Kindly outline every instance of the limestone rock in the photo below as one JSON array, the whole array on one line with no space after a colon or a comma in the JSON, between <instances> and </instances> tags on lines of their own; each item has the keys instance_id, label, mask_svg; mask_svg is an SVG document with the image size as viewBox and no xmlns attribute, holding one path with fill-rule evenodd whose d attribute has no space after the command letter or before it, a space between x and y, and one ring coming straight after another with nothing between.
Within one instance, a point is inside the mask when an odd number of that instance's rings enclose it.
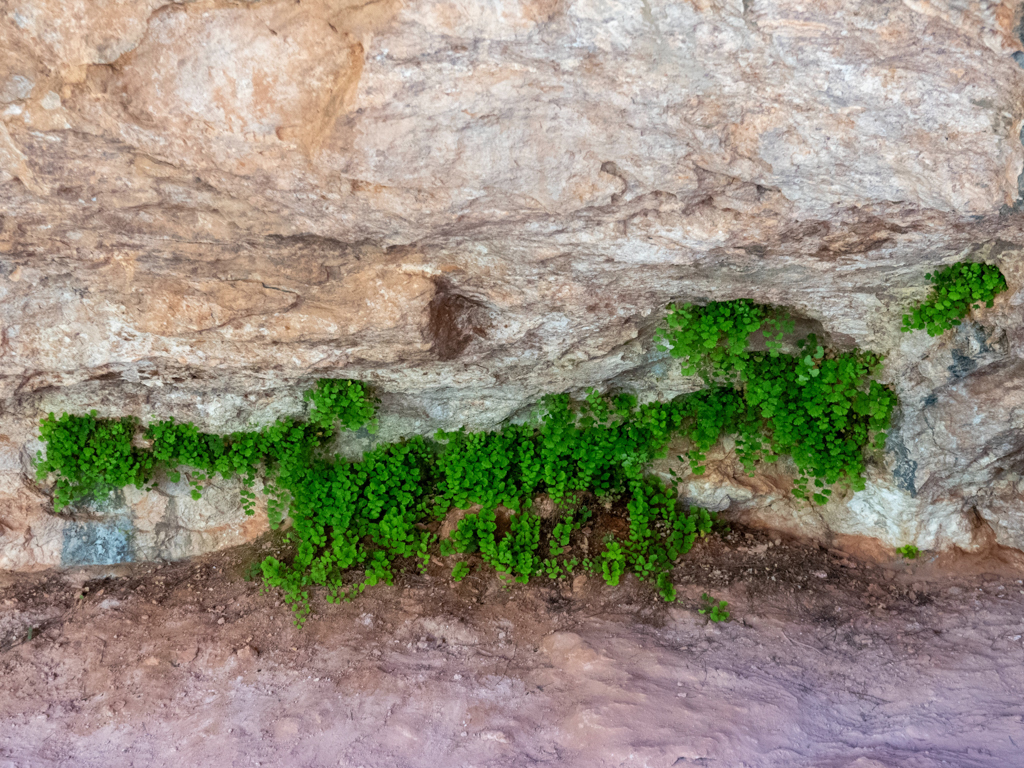
<instances>
[{"instance_id":1,"label":"limestone rock","mask_svg":"<svg viewBox=\"0 0 1024 768\"><path fill-rule=\"evenodd\" d=\"M177 484L164 480L156 490L144 492L131 488L125 490L125 501L131 512L134 531L133 552L135 559L157 559L176 560L243 543L267 531L266 501L261 492L263 484L257 481L257 508L253 515L247 516L242 508L239 495L241 484L237 478L232 480L215 479L203 484L201 497L194 500L185 473Z\"/></svg>"},{"instance_id":2,"label":"limestone rock","mask_svg":"<svg viewBox=\"0 0 1024 768\"><path fill-rule=\"evenodd\" d=\"M320 375L368 380L383 394L381 439L454 427L485 428L525 415L543 393L596 386L667 398L695 387L651 342L667 302L741 298L786 305L839 346L857 345L888 354L887 378L901 393L901 415L863 493L811 514L792 505L782 467L751 481L729 469L686 493L749 519L820 537L860 531L891 543L970 547L987 519L1005 543L1024 547L1016 498L1018 397L1024 353L1024 203L1021 192L1024 75L1017 3L1006 0L916 0L899 3L779 0L426 2L151 0L23 0L0 8L0 463L11 481L0 488L0 568L61 563L56 543L72 529L85 544L140 557L177 557L236 542L257 532L216 489L207 508L164 489L120 506L123 525L100 538L49 515L31 476L37 420L51 409L183 418L222 432L304 413L300 392ZM928 291L924 273L964 257L987 259L1003 268L1012 290L961 328L938 339L898 333L903 309ZM368 435L353 435L338 446L351 456L374 443Z\"/></svg>"},{"instance_id":3,"label":"limestone rock","mask_svg":"<svg viewBox=\"0 0 1024 768\"><path fill-rule=\"evenodd\" d=\"M65 521L46 513L44 496L24 482L22 478L4 472L0 477L0 497L2 504L0 511L0 570L21 570L25 571L42 570L61 565L64 537Z\"/></svg>"}]
</instances>

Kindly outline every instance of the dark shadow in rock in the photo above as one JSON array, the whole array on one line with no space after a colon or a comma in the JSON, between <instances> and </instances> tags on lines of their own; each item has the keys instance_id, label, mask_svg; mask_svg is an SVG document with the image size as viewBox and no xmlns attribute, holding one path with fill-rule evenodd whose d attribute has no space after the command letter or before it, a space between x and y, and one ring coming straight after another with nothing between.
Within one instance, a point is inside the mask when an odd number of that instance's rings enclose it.
<instances>
[{"instance_id":1,"label":"dark shadow in rock","mask_svg":"<svg viewBox=\"0 0 1024 768\"><path fill-rule=\"evenodd\" d=\"M490 322L487 311L482 302L470 298L458 292L447 280L440 279L436 281L436 292L428 306L428 323L426 331L427 338L432 344L431 350L440 361L450 361L460 356L475 337L486 338L486 329Z\"/></svg>"},{"instance_id":2,"label":"dark shadow in rock","mask_svg":"<svg viewBox=\"0 0 1024 768\"><path fill-rule=\"evenodd\" d=\"M790 316L794 324L794 329L791 333L785 334L781 340L782 344L782 351L788 354L796 354L799 350L797 343L812 334L816 337L819 344L842 351L852 351L856 346L856 340L851 336L841 333L831 333L825 329L822 323L816 319L804 317L795 313L790 310ZM767 351L767 346L763 332L759 331L749 336L748 347L749 351L762 352Z\"/></svg>"}]
</instances>

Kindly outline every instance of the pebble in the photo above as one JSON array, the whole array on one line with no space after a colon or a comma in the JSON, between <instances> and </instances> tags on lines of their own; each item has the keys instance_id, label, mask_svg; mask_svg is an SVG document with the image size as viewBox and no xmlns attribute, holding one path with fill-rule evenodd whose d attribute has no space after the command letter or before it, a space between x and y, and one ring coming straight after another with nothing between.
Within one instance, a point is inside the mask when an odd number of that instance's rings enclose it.
<instances>
[{"instance_id":1,"label":"pebble","mask_svg":"<svg viewBox=\"0 0 1024 768\"><path fill-rule=\"evenodd\" d=\"M501 743L508 744L511 740L508 735L503 732L495 730L488 730L480 733L480 738L483 740L494 741Z\"/></svg>"}]
</instances>

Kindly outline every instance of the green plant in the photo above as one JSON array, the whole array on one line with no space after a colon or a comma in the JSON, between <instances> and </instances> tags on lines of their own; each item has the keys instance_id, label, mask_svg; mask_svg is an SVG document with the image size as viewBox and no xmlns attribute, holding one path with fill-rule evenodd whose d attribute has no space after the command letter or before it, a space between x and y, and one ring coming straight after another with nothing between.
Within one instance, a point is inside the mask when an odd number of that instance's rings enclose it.
<instances>
[{"instance_id":1,"label":"green plant","mask_svg":"<svg viewBox=\"0 0 1024 768\"><path fill-rule=\"evenodd\" d=\"M915 545L909 544L898 548L898 552L904 559L915 559L920 555L920 550Z\"/></svg>"},{"instance_id":2,"label":"green plant","mask_svg":"<svg viewBox=\"0 0 1024 768\"><path fill-rule=\"evenodd\" d=\"M691 304L673 305L666 319L666 327L660 330L660 337L670 344L673 356L683 359L683 375L699 375L708 383L722 376L730 377L743 371L749 359L748 349L752 335L762 331L771 356L778 356L782 337L793 330L794 323L785 310L755 303L747 298L723 302L711 302L704 306Z\"/></svg>"},{"instance_id":3,"label":"green plant","mask_svg":"<svg viewBox=\"0 0 1024 768\"><path fill-rule=\"evenodd\" d=\"M572 533L584 525L591 517L591 511L587 509L579 513L572 511L565 514L555 525L551 533L549 543L549 552L553 558L557 557L569 547Z\"/></svg>"},{"instance_id":4,"label":"green plant","mask_svg":"<svg viewBox=\"0 0 1024 768\"><path fill-rule=\"evenodd\" d=\"M893 391L873 379L881 369L883 357L870 352L840 352L825 348L813 334L796 342L795 354L783 354L782 339L795 325L785 311L744 300L712 303L706 306L671 305L666 327L659 335L661 347L682 360L683 374L698 372L709 386L685 398L679 410L680 431L694 443L688 455L692 471L700 475L707 451L725 434L735 434L737 455L749 473L757 461L774 461L781 455L790 455L799 470L793 495L824 504L832 493L830 485L843 481L854 490L864 489L865 449L882 446L896 400ZM750 338L760 331L768 344L767 352L751 351Z\"/></svg>"},{"instance_id":5,"label":"green plant","mask_svg":"<svg viewBox=\"0 0 1024 768\"><path fill-rule=\"evenodd\" d=\"M701 595L701 603L702 607L698 609L698 613L702 615L707 615L710 621L717 623L722 622L728 622L730 619L730 613L728 610L728 604L726 600L717 601L706 592Z\"/></svg>"},{"instance_id":6,"label":"green plant","mask_svg":"<svg viewBox=\"0 0 1024 768\"><path fill-rule=\"evenodd\" d=\"M581 565L581 561L577 558L570 558L562 560L550 559L541 562L547 576L552 579L561 578L567 578L572 576L577 567Z\"/></svg>"},{"instance_id":7,"label":"green plant","mask_svg":"<svg viewBox=\"0 0 1024 768\"><path fill-rule=\"evenodd\" d=\"M569 545L572 533L589 520L590 510L570 511L556 523L548 539L548 559L540 556L539 520L529 512L533 496L542 491L564 503L586 490L600 496L627 497L632 524L629 539L609 541L606 552L599 556L599 570L613 585L629 569L642 578L666 573L698 535L705 535L711 526L710 516L676 510L675 490L643 475L643 467L664 448L679 423L678 404L651 404L639 407L632 396L604 397L592 389L583 401L576 403L566 396L547 396L541 421L507 426L495 432L477 433L458 432L439 433L442 508L481 505L481 511L463 517L449 543L442 542L442 554L478 553L497 570L523 583L537 570L554 579L570 575L579 562L558 559ZM499 538L495 511L500 504L511 511L508 533ZM675 595L663 575L658 581L667 600Z\"/></svg>"},{"instance_id":8,"label":"green plant","mask_svg":"<svg viewBox=\"0 0 1024 768\"><path fill-rule=\"evenodd\" d=\"M314 405L309 422L284 419L257 430L220 435L201 432L194 424L155 419L147 427L132 419L99 419L97 415L48 417L40 425L48 454L38 457L40 478L55 473L60 506L130 482L145 488L163 471L175 482L187 474L195 496L213 476L240 477L242 504L250 514L256 505L255 479L262 472L271 528L279 528L286 514L292 523L282 540L293 548L289 557L268 556L258 565L265 589L281 589L299 624L309 615L310 589L324 588L329 602L350 600L369 586L392 582L397 562L410 559L423 571L435 550L444 555L476 553L506 579L524 583L538 572L553 578L570 577L577 568L596 569L614 584L629 570L642 579L653 578L665 600L675 599L669 573L675 561L712 528L712 517L704 510L678 507L674 488L644 474L644 467L660 454L687 416L687 402L638 404L632 395L604 396L592 389L579 403L564 395L547 396L537 420L488 432L440 432L433 441L418 436L379 446L355 461L323 453L337 427L354 429L373 424L375 401L364 385L330 380L305 395ZM625 498L631 519L628 538L609 538L606 551L588 563L566 556L573 533L589 521L592 512L572 501L585 491L603 498ZM530 507L538 492L570 507L546 537ZM450 538L441 541L425 527L452 508L476 504L480 510L464 516ZM499 505L512 511L503 528L496 517ZM468 565L457 564L452 577L463 575Z\"/></svg>"},{"instance_id":9,"label":"green plant","mask_svg":"<svg viewBox=\"0 0 1024 768\"><path fill-rule=\"evenodd\" d=\"M451 576L453 581L459 582L465 578L470 573L471 569L470 564L466 561L458 561L453 568Z\"/></svg>"},{"instance_id":10,"label":"green plant","mask_svg":"<svg viewBox=\"0 0 1024 768\"><path fill-rule=\"evenodd\" d=\"M311 402L313 406L309 415L310 421L323 428L332 428L335 422L339 422L344 429L357 429L365 426L372 435L377 432L377 423L374 418L376 407L376 399L372 397L367 386L361 382L341 379L319 379L316 384L315 388L304 393L304 400Z\"/></svg>"},{"instance_id":11,"label":"green plant","mask_svg":"<svg viewBox=\"0 0 1024 768\"><path fill-rule=\"evenodd\" d=\"M879 442L895 401L892 392L872 379L882 359L868 352L837 352L824 348L812 335L799 343L796 354L783 354L782 341L794 324L785 310L742 301L671 307L663 339L688 370L705 377L706 389L665 402L640 403L630 394L605 395L591 388L581 401L564 394L546 395L534 419L487 432L441 431L431 439L417 436L378 446L354 461L324 451L339 428L376 430L376 399L366 384L342 380L321 380L303 397L312 404L307 422L286 418L256 430L217 435L174 420L154 420L144 428L137 420L50 415L40 423L47 457L38 456L39 477L56 476L55 508L128 483L145 488L163 471L175 482L186 474L196 496L213 476L240 478L242 503L249 514L255 509L257 476L262 476L271 528L278 529L287 514L291 524L283 539L292 548L286 557L267 556L259 566L265 589L280 589L300 624L308 617L311 590L323 589L329 602L350 600L371 585L392 583L396 569L407 562L424 571L433 555L477 555L505 579L525 584L535 573L562 579L579 570L598 573L613 586L628 572L653 583L665 601L675 600L672 567L715 523L709 511L679 505L676 485L646 474L648 464L666 455L670 440L681 433L694 443L687 457L697 473L708 449L724 434L736 434L738 455L750 471L756 462L790 453L801 473L794 494L823 502L836 481L863 488L864 448ZM602 550L583 560L567 556L575 533L590 519L591 511L579 502L586 494L625 505L629 532L606 535ZM565 511L549 531L531 510L535 496L544 493ZM439 541L429 527L453 508L466 509L479 507L463 517L450 537ZM761 333L768 351L750 351L751 338ZM462 560L453 568L453 578L464 578L469 566Z\"/></svg>"},{"instance_id":12,"label":"green plant","mask_svg":"<svg viewBox=\"0 0 1024 768\"><path fill-rule=\"evenodd\" d=\"M40 439L47 445L46 458L39 452L36 458L37 479L43 480L51 473L55 473L54 510L58 513L69 504L91 496L98 496L110 490L132 485L142 487L149 479L153 465L153 454L133 445L132 440L138 428L138 421L130 417L115 419L99 419L95 410L86 416L63 414L58 420L52 412L40 422Z\"/></svg>"},{"instance_id":13,"label":"green plant","mask_svg":"<svg viewBox=\"0 0 1024 768\"><path fill-rule=\"evenodd\" d=\"M995 295L1008 289L1005 278L997 266L970 262L959 262L926 276L933 285L931 293L926 300L912 309L910 314L903 315L903 332L926 329L930 336L937 336L949 329L958 325L971 310L984 306L992 308Z\"/></svg>"},{"instance_id":14,"label":"green plant","mask_svg":"<svg viewBox=\"0 0 1024 768\"><path fill-rule=\"evenodd\" d=\"M611 586L617 585L626 568L626 554L619 542L610 539L606 544L606 548L600 558L602 574L606 583Z\"/></svg>"}]
</instances>

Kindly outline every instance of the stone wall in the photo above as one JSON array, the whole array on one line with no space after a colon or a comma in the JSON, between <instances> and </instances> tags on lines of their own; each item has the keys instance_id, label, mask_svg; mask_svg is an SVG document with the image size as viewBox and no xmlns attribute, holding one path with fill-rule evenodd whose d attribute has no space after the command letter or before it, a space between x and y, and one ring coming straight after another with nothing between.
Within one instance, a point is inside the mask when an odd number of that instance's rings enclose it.
<instances>
[{"instance_id":1,"label":"stone wall","mask_svg":"<svg viewBox=\"0 0 1024 768\"><path fill-rule=\"evenodd\" d=\"M39 417L53 409L185 418L222 431L302 412L301 391L320 375L371 381L384 394L382 438L452 426L489 427L524 411L544 393L598 385L663 397L694 388L652 345L666 303L747 297L792 307L838 346L856 345L888 354L886 378L899 391L902 407L865 490L814 509L792 503L785 464L746 479L723 444L706 479L689 480L687 495L749 521L829 540L849 533L924 548L1024 546L1024 317L1024 215L1019 182L1024 161L1024 60L1018 3L1009 0L797 1L761 0L454 2L67 0L9 0L0 4L0 569L137 558L181 557L244 540L263 529L220 489L195 508L168 483L143 498L126 493L59 520L30 474ZM898 332L904 307L927 293L926 271L968 256L1000 264L1011 286L995 305L940 339Z\"/></svg>"}]
</instances>

